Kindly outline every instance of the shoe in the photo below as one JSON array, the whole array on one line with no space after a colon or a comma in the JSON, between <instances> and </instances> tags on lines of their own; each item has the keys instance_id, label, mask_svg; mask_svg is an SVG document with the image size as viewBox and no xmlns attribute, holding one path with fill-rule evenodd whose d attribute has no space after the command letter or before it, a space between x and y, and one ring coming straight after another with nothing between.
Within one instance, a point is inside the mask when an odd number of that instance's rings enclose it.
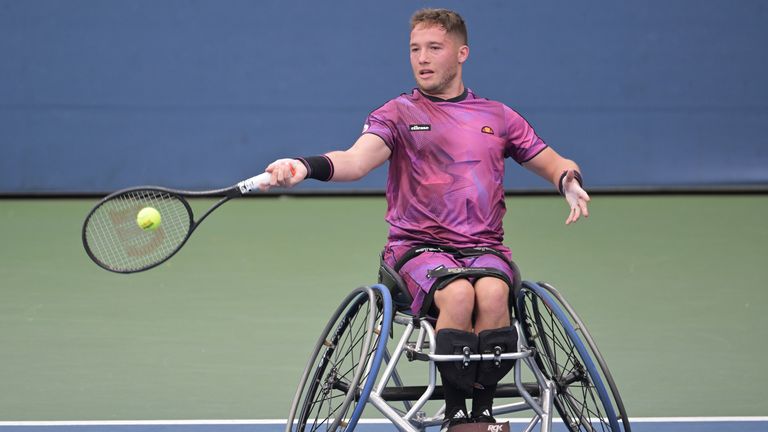
<instances>
[{"instance_id":1,"label":"shoe","mask_svg":"<svg viewBox=\"0 0 768 432\"><path fill-rule=\"evenodd\" d=\"M447 432L453 427L458 425L470 423L471 421L466 412L462 409L458 409L453 415L444 419L440 432Z\"/></svg>"},{"instance_id":2,"label":"shoe","mask_svg":"<svg viewBox=\"0 0 768 432\"><path fill-rule=\"evenodd\" d=\"M471 419L473 423L496 423L495 419L491 414L490 410L486 409L483 412L478 415L473 414L472 419Z\"/></svg>"}]
</instances>

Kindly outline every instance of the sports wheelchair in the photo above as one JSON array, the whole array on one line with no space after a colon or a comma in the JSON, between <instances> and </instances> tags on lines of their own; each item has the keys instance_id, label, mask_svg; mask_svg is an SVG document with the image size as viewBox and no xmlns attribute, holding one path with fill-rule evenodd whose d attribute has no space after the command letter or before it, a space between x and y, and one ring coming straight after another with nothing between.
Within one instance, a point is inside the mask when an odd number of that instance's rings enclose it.
<instances>
[{"instance_id":1,"label":"sports wheelchair","mask_svg":"<svg viewBox=\"0 0 768 432\"><path fill-rule=\"evenodd\" d=\"M442 423L445 405L430 415L425 413L428 400L443 400L442 387L438 385L436 363L442 361L486 361L515 360L514 370L497 387L493 412L497 418L505 414L532 411L533 415L524 430L548 432L553 430L553 418L557 413L564 423L554 430L585 431L631 431L630 424L617 388L603 358L582 321L558 291L548 283L523 281L516 266L511 262L516 277L510 298L512 321L519 335L517 353L435 355L436 337L433 318L415 316L410 310L411 296L401 278L393 269L382 263L378 284L354 289L340 304L323 330L311 354L292 402L285 431L354 431L367 405L374 407L401 432L419 432ZM397 368L405 356L408 362L426 364L428 372L427 385L406 386ZM398 333L396 346L390 350L386 344Z\"/></svg>"}]
</instances>

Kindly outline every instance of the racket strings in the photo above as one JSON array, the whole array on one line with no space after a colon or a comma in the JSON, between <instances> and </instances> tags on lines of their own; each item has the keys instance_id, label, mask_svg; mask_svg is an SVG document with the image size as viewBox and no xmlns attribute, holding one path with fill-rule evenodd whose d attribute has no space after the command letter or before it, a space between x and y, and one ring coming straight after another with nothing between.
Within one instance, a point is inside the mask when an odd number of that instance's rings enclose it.
<instances>
[{"instance_id":1,"label":"racket strings","mask_svg":"<svg viewBox=\"0 0 768 432\"><path fill-rule=\"evenodd\" d=\"M185 240L192 225L192 217L191 212L181 197L164 191L148 189L130 191L120 194L105 201L93 211L86 224L85 231L86 244L93 257L106 268L120 272L129 272L142 270L160 263L175 253ZM154 207L161 215L161 224L155 230L144 230L137 224L137 215L144 207Z\"/></svg>"}]
</instances>

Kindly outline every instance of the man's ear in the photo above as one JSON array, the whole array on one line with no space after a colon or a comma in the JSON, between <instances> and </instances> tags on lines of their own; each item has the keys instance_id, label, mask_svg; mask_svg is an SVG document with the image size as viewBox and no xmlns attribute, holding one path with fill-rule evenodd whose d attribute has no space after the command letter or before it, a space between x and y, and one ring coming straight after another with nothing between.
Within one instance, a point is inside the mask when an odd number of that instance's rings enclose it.
<instances>
[{"instance_id":1,"label":"man's ear","mask_svg":"<svg viewBox=\"0 0 768 432\"><path fill-rule=\"evenodd\" d=\"M462 64L466 61L469 55L469 48L467 45L463 45L459 48L458 53L458 61L461 65Z\"/></svg>"}]
</instances>

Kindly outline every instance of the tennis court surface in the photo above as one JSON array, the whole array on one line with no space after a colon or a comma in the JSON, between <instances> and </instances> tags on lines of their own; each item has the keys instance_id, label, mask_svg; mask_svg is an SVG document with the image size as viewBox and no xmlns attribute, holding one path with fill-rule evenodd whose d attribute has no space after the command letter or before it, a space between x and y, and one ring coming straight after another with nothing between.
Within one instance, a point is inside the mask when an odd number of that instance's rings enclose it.
<instances>
[{"instance_id":1,"label":"tennis court surface","mask_svg":"<svg viewBox=\"0 0 768 432\"><path fill-rule=\"evenodd\" d=\"M212 421L141 421L89 422L38 422L0 423L0 432L72 432L77 431L94 432L98 431L103 432L279 432L284 431L285 423L278 420L246 420ZM749 418L649 418L632 420L633 432L762 432L768 429L768 417L753 417ZM359 424L356 430L360 432L382 432L396 430L390 423L365 421ZM521 431L527 426L526 422L512 420L511 431ZM556 422L552 432L563 432L567 430L562 423ZM437 431L437 427L427 429Z\"/></svg>"},{"instance_id":2,"label":"tennis court surface","mask_svg":"<svg viewBox=\"0 0 768 432\"><path fill-rule=\"evenodd\" d=\"M257 421L172 422L176 419L284 419L311 346L335 306L354 287L375 282L378 255L386 234L383 198L298 198L250 199L235 202L213 215L177 256L155 270L133 275L116 275L99 268L84 254L78 229L95 200L0 200L0 277L3 297L0 307L0 428L1 432L70 430L197 431L281 430L280 423ZM768 198L760 194L737 196L596 196L589 221L565 228L559 197L511 197L505 228L525 279L548 281L560 289L588 325L612 371L637 430L768 430L763 417L768 411L762 372L768 337L768 301L766 257ZM125 423L81 423L91 420L150 420ZM647 421L658 418L705 419L694 421ZM389 426L365 424L365 430L384 430ZM24 423L52 420L76 423ZM259 215L259 224L246 223Z\"/></svg>"}]
</instances>

